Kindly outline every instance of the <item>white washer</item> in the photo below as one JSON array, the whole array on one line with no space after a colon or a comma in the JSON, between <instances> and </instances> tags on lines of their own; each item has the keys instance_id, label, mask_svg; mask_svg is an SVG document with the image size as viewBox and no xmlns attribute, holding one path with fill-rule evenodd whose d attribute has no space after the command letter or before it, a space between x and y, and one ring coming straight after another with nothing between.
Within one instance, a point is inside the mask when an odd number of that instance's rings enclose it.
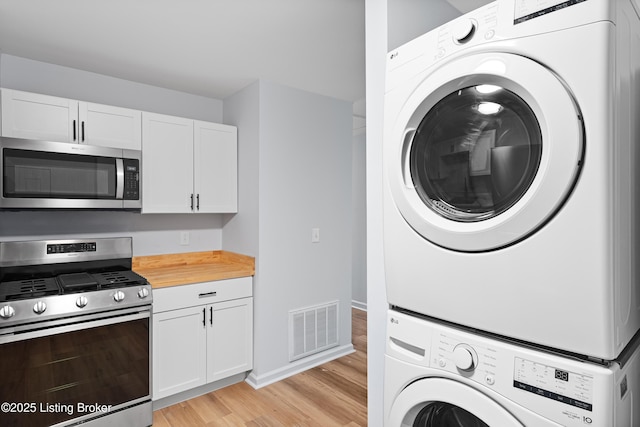
<instances>
[{"instance_id":1,"label":"white washer","mask_svg":"<svg viewBox=\"0 0 640 427\"><path fill-rule=\"evenodd\" d=\"M387 343L385 361L385 427L432 427L436 426L459 427L628 427L640 425L640 349L636 340L622 362L612 362L605 366L527 348L509 342L474 334L448 326L390 310L388 314Z\"/></svg>"},{"instance_id":2,"label":"white washer","mask_svg":"<svg viewBox=\"0 0 640 427\"><path fill-rule=\"evenodd\" d=\"M617 357L640 328L640 297L637 261L640 257L640 198L636 182L640 182L640 29L637 0L498 0L432 31L389 53L385 100L384 169L384 242L387 294L390 305L521 340L607 360Z\"/></svg>"}]
</instances>

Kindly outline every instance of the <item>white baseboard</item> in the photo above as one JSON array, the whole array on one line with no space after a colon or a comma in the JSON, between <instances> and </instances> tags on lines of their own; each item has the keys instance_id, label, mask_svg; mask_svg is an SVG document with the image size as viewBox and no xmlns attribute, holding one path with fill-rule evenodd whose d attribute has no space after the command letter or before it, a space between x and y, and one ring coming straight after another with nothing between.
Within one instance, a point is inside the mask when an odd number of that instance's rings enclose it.
<instances>
[{"instance_id":1,"label":"white baseboard","mask_svg":"<svg viewBox=\"0 0 640 427\"><path fill-rule=\"evenodd\" d=\"M367 303L365 302L361 302L354 300L352 300L352 307L363 311L367 311Z\"/></svg>"},{"instance_id":2,"label":"white baseboard","mask_svg":"<svg viewBox=\"0 0 640 427\"><path fill-rule=\"evenodd\" d=\"M249 374L245 381L255 389L258 389L320 365L355 352L352 344L332 348L320 353L297 360L281 368L262 374L256 375L255 370Z\"/></svg>"}]
</instances>

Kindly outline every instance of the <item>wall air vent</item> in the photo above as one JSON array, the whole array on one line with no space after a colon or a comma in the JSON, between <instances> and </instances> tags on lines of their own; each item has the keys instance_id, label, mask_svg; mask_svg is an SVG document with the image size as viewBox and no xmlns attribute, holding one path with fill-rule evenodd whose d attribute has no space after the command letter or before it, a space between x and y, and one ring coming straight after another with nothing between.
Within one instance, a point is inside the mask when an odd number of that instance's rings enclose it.
<instances>
[{"instance_id":1,"label":"wall air vent","mask_svg":"<svg viewBox=\"0 0 640 427\"><path fill-rule=\"evenodd\" d=\"M289 312L289 361L293 361L327 349L338 345L338 311L339 301L329 303L297 310Z\"/></svg>"}]
</instances>

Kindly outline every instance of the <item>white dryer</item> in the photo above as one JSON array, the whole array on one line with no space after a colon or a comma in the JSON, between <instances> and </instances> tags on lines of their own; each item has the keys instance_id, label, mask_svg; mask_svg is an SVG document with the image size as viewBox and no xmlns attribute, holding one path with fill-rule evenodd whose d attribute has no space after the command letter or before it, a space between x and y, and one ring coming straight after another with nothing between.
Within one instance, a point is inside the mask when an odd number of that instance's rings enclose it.
<instances>
[{"instance_id":1,"label":"white dryer","mask_svg":"<svg viewBox=\"0 0 640 427\"><path fill-rule=\"evenodd\" d=\"M638 0L498 0L432 31L389 53L385 96L384 171L384 245L387 294L390 305L497 334L610 361L622 351L640 327L640 297L638 269L640 254L640 197L638 193L640 150L640 27Z\"/></svg>"},{"instance_id":2,"label":"white dryer","mask_svg":"<svg viewBox=\"0 0 640 427\"><path fill-rule=\"evenodd\" d=\"M637 341L623 361L601 365L544 352L483 336L389 310L385 362L384 407L385 427L586 427L628 427L640 425L640 349Z\"/></svg>"}]
</instances>

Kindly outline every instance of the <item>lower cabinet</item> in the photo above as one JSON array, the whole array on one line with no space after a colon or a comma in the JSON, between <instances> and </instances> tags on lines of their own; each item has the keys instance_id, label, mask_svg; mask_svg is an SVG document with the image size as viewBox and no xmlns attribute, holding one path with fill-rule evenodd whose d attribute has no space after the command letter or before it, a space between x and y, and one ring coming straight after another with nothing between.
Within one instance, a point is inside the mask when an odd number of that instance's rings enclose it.
<instances>
[{"instance_id":1,"label":"lower cabinet","mask_svg":"<svg viewBox=\"0 0 640 427\"><path fill-rule=\"evenodd\" d=\"M253 366L253 300L251 290L251 278L241 278L191 285L186 285L154 290L153 337L153 400L159 399L251 370ZM200 304L184 306L195 302Z\"/></svg>"}]
</instances>

